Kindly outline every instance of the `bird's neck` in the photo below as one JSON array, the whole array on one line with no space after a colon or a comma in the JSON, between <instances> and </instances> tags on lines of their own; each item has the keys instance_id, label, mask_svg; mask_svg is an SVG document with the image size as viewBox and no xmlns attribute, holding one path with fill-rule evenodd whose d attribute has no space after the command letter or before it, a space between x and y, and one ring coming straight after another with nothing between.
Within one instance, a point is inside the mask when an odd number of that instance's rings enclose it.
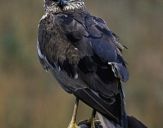
<instances>
[{"instance_id":1,"label":"bird's neck","mask_svg":"<svg viewBox=\"0 0 163 128\"><path fill-rule=\"evenodd\" d=\"M45 7L45 11L48 12L58 13L62 12L73 11L85 9L85 3L82 1L75 1L77 2L72 2L67 4L67 5L62 8L62 9L54 4L55 5L51 5L46 7L46 4Z\"/></svg>"}]
</instances>

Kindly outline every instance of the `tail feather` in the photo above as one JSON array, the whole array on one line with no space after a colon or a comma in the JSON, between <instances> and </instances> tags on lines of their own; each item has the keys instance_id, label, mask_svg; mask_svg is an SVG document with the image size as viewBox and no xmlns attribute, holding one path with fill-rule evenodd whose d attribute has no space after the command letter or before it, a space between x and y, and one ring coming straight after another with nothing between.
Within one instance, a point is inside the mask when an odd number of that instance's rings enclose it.
<instances>
[{"instance_id":1,"label":"tail feather","mask_svg":"<svg viewBox=\"0 0 163 128\"><path fill-rule=\"evenodd\" d=\"M127 119L128 117L128 127L131 128L147 128L147 126L146 126L141 122L139 120L132 116L128 116Z\"/></svg>"},{"instance_id":2,"label":"tail feather","mask_svg":"<svg viewBox=\"0 0 163 128\"><path fill-rule=\"evenodd\" d=\"M119 86L120 93L119 94L117 97L118 97L116 102L117 102L120 107L121 116L120 119L120 123L117 123L110 120L102 115L103 114L98 113L98 116L101 123L103 127L104 128L128 128L128 119L125 109L124 96L123 91L121 86Z\"/></svg>"},{"instance_id":3,"label":"tail feather","mask_svg":"<svg viewBox=\"0 0 163 128\"><path fill-rule=\"evenodd\" d=\"M146 124L144 124L140 121L134 117L132 116L127 116L127 122L128 120L127 127L130 128L146 128L148 127L144 125ZM98 112L98 117L103 127L104 128L124 128L119 125L109 120L99 113Z\"/></svg>"}]
</instances>

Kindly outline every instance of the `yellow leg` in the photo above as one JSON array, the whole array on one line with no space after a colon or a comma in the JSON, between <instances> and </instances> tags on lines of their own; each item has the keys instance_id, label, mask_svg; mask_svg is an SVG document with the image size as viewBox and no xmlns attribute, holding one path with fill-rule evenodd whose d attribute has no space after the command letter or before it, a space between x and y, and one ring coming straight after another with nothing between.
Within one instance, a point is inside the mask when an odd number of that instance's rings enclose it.
<instances>
[{"instance_id":1,"label":"yellow leg","mask_svg":"<svg viewBox=\"0 0 163 128\"><path fill-rule=\"evenodd\" d=\"M78 108L79 100L77 97L76 99L73 112L72 118L68 127L69 128L79 128L77 124L76 123L77 112Z\"/></svg>"}]
</instances>

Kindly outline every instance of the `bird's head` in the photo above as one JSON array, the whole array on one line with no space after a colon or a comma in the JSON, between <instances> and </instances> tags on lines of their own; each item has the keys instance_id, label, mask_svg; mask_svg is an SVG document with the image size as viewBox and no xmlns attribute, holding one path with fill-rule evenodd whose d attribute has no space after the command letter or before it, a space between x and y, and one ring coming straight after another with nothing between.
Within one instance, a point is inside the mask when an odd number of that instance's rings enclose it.
<instances>
[{"instance_id":1,"label":"bird's head","mask_svg":"<svg viewBox=\"0 0 163 128\"><path fill-rule=\"evenodd\" d=\"M45 10L48 11L58 12L72 10L84 8L85 4L84 6L84 0L44 0L45 2Z\"/></svg>"}]
</instances>

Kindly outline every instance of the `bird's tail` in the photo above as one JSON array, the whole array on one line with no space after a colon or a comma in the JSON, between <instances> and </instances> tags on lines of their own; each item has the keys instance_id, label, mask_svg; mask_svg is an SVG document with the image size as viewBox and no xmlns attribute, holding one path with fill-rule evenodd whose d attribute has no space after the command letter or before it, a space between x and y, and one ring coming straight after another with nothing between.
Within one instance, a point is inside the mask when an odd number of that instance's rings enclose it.
<instances>
[{"instance_id":1,"label":"bird's tail","mask_svg":"<svg viewBox=\"0 0 163 128\"><path fill-rule=\"evenodd\" d=\"M118 123L116 123L103 116L102 114L98 113L98 116L101 123L103 127L104 128L128 128L128 122L127 115L125 109L124 92L123 94L122 86L119 86L119 90L120 92L119 94L116 102L120 103L118 104L120 111L120 115L119 119L120 117L120 122Z\"/></svg>"},{"instance_id":2,"label":"bird's tail","mask_svg":"<svg viewBox=\"0 0 163 128\"><path fill-rule=\"evenodd\" d=\"M120 125L116 124L113 122L109 120L103 116L99 113L98 112L98 117L100 121L102 126L104 127L102 128L122 128ZM146 128L148 127L144 125L146 124L144 124L140 121L134 117L132 116L127 116L127 118L128 124L127 124L129 128Z\"/></svg>"}]
</instances>

